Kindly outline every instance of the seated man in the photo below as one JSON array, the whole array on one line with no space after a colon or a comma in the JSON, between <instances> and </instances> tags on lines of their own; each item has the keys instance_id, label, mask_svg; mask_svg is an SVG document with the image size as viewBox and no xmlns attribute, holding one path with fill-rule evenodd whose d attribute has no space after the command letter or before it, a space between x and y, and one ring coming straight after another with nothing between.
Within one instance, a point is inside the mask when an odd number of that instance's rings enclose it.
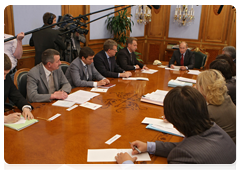
<instances>
[{"instance_id":1,"label":"seated man","mask_svg":"<svg viewBox=\"0 0 240 170\"><path fill-rule=\"evenodd\" d=\"M222 49L222 54L225 54L231 57L234 63L236 64L236 51L235 47L231 46L227 46Z\"/></svg>"},{"instance_id":2,"label":"seated man","mask_svg":"<svg viewBox=\"0 0 240 170\"><path fill-rule=\"evenodd\" d=\"M188 49L188 47L187 43L183 41L179 45L179 50L176 50L174 51L172 56L169 62L169 67L174 68L175 64L174 66L175 60L177 66L181 66L180 69L180 70L184 70L193 69L195 64L195 57L193 52Z\"/></svg>"},{"instance_id":3,"label":"seated man","mask_svg":"<svg viewBox=\"0 0 240 170\"><path fill-rule=\"evenodd\" d=\"M42 62L34 67L28 72L27 81L27 97L30 102L49 102L53 99L65 99L69 96L66 94L71 92L71 85L70 85L61 69L59 67L61 63L60 58L60 53L57 51L53 49L48 49L43 52L42 57Z\"/></svg>"},{"instance_id":4,"label":"seated man","mask_svg":"<svg viewBox=\"0 0 240 170\"><path fill-rule=\"evenodd\" d=\"M89 47L83 47L80 51L79 55L80 56L75 59L74 59L66 71L65 75L72 87L95 87L108 84L110 83L110 81L104 77L98 72L94 66L93 61L94 55L94 51ZM97 80L97 82L94 82L94 80Z\"/></svg>"},{"instance_id":5,"label":"seated man","mask_svg":"<svg viewBox=\"0 0 240 170\"><path fill-rule=\"evenodd\" d=\"M173 124L174 127L186 137L180 142L161 142L163 141L149 142L145 143L140 141L135 141L131 143L132 150L132 154L138 154L136 147L142 152L147 152L163 157L167 157L167 161L174 164L178 163L203 164L230 164L236 162L236 145L227 133L214 122L211 121L209 115L206 100L198 90L189 86L182 87L177 87L169 91L164 100L164 114L167 121ZM136 156L132 158L128 153L118 153L115 158L118 163L132 163L136 160Z\"/></svg>"},{"instance_id":6,"label":"seated man","mask_svg":"<svg viewBox=\"0 0 240 170\"><path fill-rule=\"evenodd\" d=\"M108 77L115 77L113 78L122 77L128 77L132 75L132 73L128 71L126 72L121 68L120 68L116 62L115 57L115 55L117 51L117 43L113 40L109 39L105 41L103 47L104 50L101 51L95 55L94 60L94 65L95 67L103 76Z\"/></svg>"},{"instance_id":7,"label":"seated man","mask_svg":"<svg viewBox=\"0 0 240 170\"><path fill-rule=\"evenodd\" d=\"M236 79L232 78L232 71L230 65L226 60L222 59L217 59L212 62L211 62L209 67L211 68L209 69L215 69L220 71L225 79L227 88L228 90L228 92L227 92L230 96L234 104L236 105Z\"/></svg>"},{"instance_id":8,"label":"seated man","mask_svg":"<svg viewBox=\"0 0 240 170\"><path fill-rule=\"evenodd\" d=\"M9 98L21 111L22 109L22 114L25 119L33 119L34 117L31 112L31 111L33 108L22 95L18 90L14 84L11 78L10 79L10 74L7 74L10 72L12 64L10 59L9 58L5 53L4 55L4 102ZM20 119L21 113L16 112L3 117L4 118L4 123L14 123L18 121Z\"/></svg>"},{"instance_id":9,"label":"seated man","mask_svg":"<svg viewBox=\"0 0 240 170\"><path fill-rule=\"evenodd\" d=\"M129 37L126 42L126 47L120 50L117 55L117 62L119 66L123 69L127 71L130 70L141 69L148 69L148 68L138 61L134 52L136 51L137 47L137 39L132 37Z\"/></svg>"},{"instance_id":10,"label":"seated man","mask_svg":"<svg viewBox=\"0 0 240 170\"><path fill-rule=\"evenodd\" d=\"M29 45L31 46L35 46L35 65L39 64L41 61L41 56L44 51L48 49L54 49L58 51L63 50L66 48L66 47L62 39L59 35L60 31L52 28L56 27L55 26L54 24L54 26L32 33L32 36L29 41ZM41 27L45 27L56 23L56 15L52 13L47 12L43 15L43 19L44 25Z\"/></svg>"}]
</instances>

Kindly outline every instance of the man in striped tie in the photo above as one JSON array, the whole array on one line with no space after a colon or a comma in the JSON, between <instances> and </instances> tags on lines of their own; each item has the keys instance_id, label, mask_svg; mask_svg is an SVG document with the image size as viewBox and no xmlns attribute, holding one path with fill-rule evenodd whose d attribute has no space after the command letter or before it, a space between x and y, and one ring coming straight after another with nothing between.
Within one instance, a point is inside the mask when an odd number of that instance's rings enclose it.
<instances>
[{"instance_id":1,"label":"man in striped tie","mask_svg":"<svg viewBox=\"0 0 240 170\"><path fill-rule=\"evenodd\" d=\"M181 66L180 69L180 70L184 70L193 69L195 64L195 57L193 52L188 49L188 44L186 42L182 41L179 45L179 49L173 52L173 54L169 62L169 67L174 68L175 64L175 60L176 62L176 66Z\"/></svg>"}]
</instances>

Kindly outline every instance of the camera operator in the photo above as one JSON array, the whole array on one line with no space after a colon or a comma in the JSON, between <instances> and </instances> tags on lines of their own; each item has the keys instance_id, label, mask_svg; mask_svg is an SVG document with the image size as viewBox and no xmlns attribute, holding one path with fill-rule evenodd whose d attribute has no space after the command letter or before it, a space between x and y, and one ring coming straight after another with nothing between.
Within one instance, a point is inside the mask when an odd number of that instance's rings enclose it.
<instances>
[{"instance_id":1,"label":"camera operator","mask_svg":"<svg viewBox=\"0 0 240 170\"><path fill-rule=\"evenodd\" d=\"M65 44L66 48L65 50L62 50L61 55L61 60L64 60L71 63L71 61L77 57L81 49L80 42L84 43L86 42L86 38L85 37L83 34L88 32L84 32L84 29L81 29L79 26L78 28L78 23L72 20L61 24L59 30L62 34L63 33L67 31L72 30L72 31L62 35L63 40ZM73 16L69 14L66 14L61 18L60 22L68 20L73 18Z\"/></svg>"},{"instance_id":2,"label":"camera operator","mask_svg":"<svg viewBox=\"0 0 240 170\"><path fill-rule=\"evenodd\" d=\"M60 52L60 49L64 50L66 48L64 42L63 42L61 37L57 34L61 33L58 30L52 29L56 26L52 26L52 27L47 28L37 32L33 33L31 38L29 42L30 46L35 46L35 65L39 64L41 61L41 56L44 50L45 51L47 49L54 49ZM43 15L43 20L44 24L43 27L57 23L56 22L56 15L48 12Z\"/></svg>"}]
</instances>

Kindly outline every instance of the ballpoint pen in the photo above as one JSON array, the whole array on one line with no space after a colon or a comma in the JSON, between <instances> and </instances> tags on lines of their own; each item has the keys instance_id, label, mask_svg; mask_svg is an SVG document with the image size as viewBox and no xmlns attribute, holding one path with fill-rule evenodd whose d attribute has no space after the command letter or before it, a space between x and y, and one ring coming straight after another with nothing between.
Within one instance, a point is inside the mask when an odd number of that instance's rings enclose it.
<instances>
[{"instance_id":1,"label":"ballpoint pen","mask_svg":"<svg viewBox=\"0 0 240 170\"><path fill-rule=\"evenodd\" d=\"M134 149L138 151L139 154L142 152L134 145L133 144ZM130 142L129 142L130 144L132 143Z\"/></svg>"}]
</instances>

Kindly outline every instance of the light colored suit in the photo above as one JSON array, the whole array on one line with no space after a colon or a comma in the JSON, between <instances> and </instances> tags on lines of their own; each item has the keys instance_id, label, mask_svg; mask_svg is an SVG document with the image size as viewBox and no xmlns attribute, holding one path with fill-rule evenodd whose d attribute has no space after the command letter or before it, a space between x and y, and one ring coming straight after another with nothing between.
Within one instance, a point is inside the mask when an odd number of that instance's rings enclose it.
<instances>
[{"instance_id":1,"label":"light colored suit","mask_svg":"<svg viewBox=\"0 0 240 170\"><path fill-rule=\"evenodd\" d=\"M52 101L50 99L51 94L49 94L48 84L42 62L34 67L28 72L27 79L27 99L31 102L48 102ZM70 93L71 91L71 86L67 80L65 76L60 67L59 68L59 69L53 71L53 76L55 88L56 91L61 90L66 91L64 92Z\"/></svg>"},{"instance_id":2,"label":"light colored suit","mask_svg":"<svg viewBox=\"0 0 240 170\"><path fill-rule=\"evenodd\" d=\"M182 142L176 143L168 142L156 141L156 150L155 155L165 157L167 157L168 163L174 163L172 164L180 163L184 163L184 164L188 163L193 164L193 163L202 164L227 164L234 163L236 159L236 145L226 132L222 129L215 123L214 123L212 127L204 132L200 134L189 137L184 138Z\"/></svg>"},{"instance_id":3,"label":"light colored suit","mask_svg":"<svg viewBox=\"0 0 240 170\"><path fill-rule=\"evenodd\" d=\"M94 66L94 63L91 63L91 64L87 66L88 70L88 74L89 78L87 80L87 72L86 72L83 64L81 59L78 57L75 59L74 59L68 68L65 74L67 79L68 79L69 83L71 84L72 88L77 87L93 87L94 80L98 81L103 79L106 77L104 77L98 72Z\"/></svg>"}]
</instances>

